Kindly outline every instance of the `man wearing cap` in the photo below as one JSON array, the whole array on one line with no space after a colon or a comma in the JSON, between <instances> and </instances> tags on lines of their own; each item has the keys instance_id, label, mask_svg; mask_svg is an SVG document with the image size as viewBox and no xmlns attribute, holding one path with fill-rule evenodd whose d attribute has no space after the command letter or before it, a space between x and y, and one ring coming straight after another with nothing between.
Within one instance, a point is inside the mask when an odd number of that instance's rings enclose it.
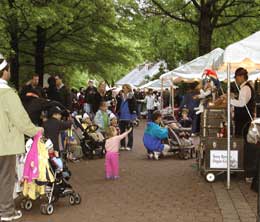
<instances>
[{"instance_id":1,"label":"man wearing cap","mask_svg":"<svg viewBox=\"0 0 260 222\"><path fill-rule=\"evenodd\" d=\"M245 138L251 121L249 114L254 118L255 108L254 91L252 86L251 85L247 80L248 80L248 74L247 70L241 67L235 71L235 80L240 89L239 94L239 98L237 99L231 99L231 103L235 108L234 116L235 124L235 135L238 136L242 136L242 134ZM246 107L246 106L248 107L248 112Z\"/></svg>"},{"instance_id":2,"label":"man wearing cap","mask_svg":"<svg viewBox=\"0 0 260 222\"><path fill-rule=\"evenodd\" d=\"M1 55L0 60L0 124L1 128L0 135L0 191L0 213L1 221L11 221L22 217L21 211L16 211L13 198L13 194L15 182L15 176L16 154L20 154L24 153L25 148L24 147L24 134L28 135L29 137L33 137L39 131L43 131L43 129L38 127L34 126L24 108L19 97L12 88L8 86L7 82L10 78L9 66L6 60L5 61Z\"/></svg>"},{"instance_id":3,"label":"man wearing cap","mask_svg":"<svg viewBox=\"0 0 260 222\"><path fill-rule=\"evenodd\" d=\"M255 111L255 105L254 92L253 88L247 80L248 80L248 74L247 70L241 67L235 71L235 80L240 89L239 91L239 95L238 99L231 99L231 103L234 107L235 134L237 136L243 136L245 142L244 151L244 159L245 173L246 177L251 177L254 175L250 175L251 171L256 167L252 165L254 165L255 153L253 149L250 149L249 145L246 140L247 135L248 131L251 121L250 114L253 118L254 117Z\"/></svg>"}]
</instances>

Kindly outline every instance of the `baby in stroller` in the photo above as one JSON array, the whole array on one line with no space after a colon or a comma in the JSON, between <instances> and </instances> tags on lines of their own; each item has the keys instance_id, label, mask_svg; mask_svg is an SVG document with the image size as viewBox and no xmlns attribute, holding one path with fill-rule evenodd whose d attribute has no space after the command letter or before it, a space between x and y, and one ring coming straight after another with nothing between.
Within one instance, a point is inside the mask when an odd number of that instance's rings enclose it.
<instances>
[{"instance_id":1,"label":"baby in stroller","mask_svg":"<svg viewBox=\"0 0 260 222\"><path fill-rule=\"evenodd\" d=\"M152 121L147 123L147 126L144 133L143 140L144 145L147 150L148 154L148 158L150 159L154 158L154 159L158 160L160 155L162 154L167 156L170 150L170 146L162 143L162 140L168 138L168 127L164 128L159 125L160 124L162 120L162 116L160 112L161 111L154 111L152 114Z\"/></svg>"},{"instance_id":2,"label":"baby in stroller","mask_svg":"<svg viewBox=\"0 0 260 222\"><path fill-rule=\"evenodd\" d=\"M189 110L185 108L183 108L181 112L182 117L181 118L179 121L180 126L179 127L179 136L183 143L184 144L190 145L192 144L191 135L191 131L192 121L190 117L188 117Z\"/></svg>"},{"instance_id":3,"label":"baby in stroller","mask_svg":"<svg viewBox=\"0 0 260 222\"><path fill-rule=\"evenodd\" d=\"M79 194L75 193L68 181L71 175L71 174L64 164L61 159L54 150L51 140L44 142L44 138L40 135L36 135L31 145L25 158L24 171L23 176L24 180L23 187L23 194L25 198L21 203L21 207L26 210L30 210L33 205L32 200L39 198L46 200L41 205L41 213L50 215L54 212L54 208L53 204L61 197L69 196L69 200L70 204L78 204L81 202L81 198ZM44 194L47 198L47 200L42 198Z\"/></svg>"},{"instance_id":4,"label":"baby in stroller","mask_svg":"<svg viewBox=\"0 0 260 222\"><path fill-rule=\"evenodd\" d=\"M195 148L191 136L191 129L192 121L188 116L188 109L184 108L181 113L182 117L180 118L179 122L175 121L171 121L171 122L167 121L168 126L169 130L169 143L171 147L171 151L178 154L181 159L188 159L193 157L193 155Z\"/></svg>"},{"instance_id":5,"label":"baby in stroller","mask_svg":"<svg viewBox=\"0 0 260 222\"><path fill-rule=\"evenodd\" d=\"M72 187L68 182L71 177L71 173L66 165L59 156L57 151L54 150L51 140L47 140L45 144L47 149L48 149L49 160L51 168L52 172L53 170L55 180L54 183L48 183L48 186L46 187L46 191L50 191L48 193L48 197L51 198L51 202L56 202L59 198L63 198L64 197L69 196L69 201L71 205L75 204L79 204L81 202L81 198L79 194L75 193L75 192Z\"/></svg>"},{"instance_id":6,"label":"baby in stroller","mask_svg":"<svg viewBox=\"0 0 260 222\"><path fill-rule=\"evenodd\" d=\"M85 157L91 159L95 156L103 157L105 153L105 146L104 148L105 143L105 139L103 135L103 134L98 131L98 126L92 123L91 119L87 113L84 113L83 117L79 115L74 117L74 126L76 134L79 138L80 140L80 144L82 148L82 151Z\"/></svg>"}]
</instances>

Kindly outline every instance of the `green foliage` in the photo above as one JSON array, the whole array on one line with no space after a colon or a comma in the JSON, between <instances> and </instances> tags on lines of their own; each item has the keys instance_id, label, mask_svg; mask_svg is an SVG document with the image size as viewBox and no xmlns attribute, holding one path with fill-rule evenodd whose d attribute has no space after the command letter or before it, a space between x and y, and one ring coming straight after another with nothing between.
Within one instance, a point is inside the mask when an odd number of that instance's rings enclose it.
<instances>
[{"instance_id":1,"label":"green foliage","mask_svg":"<svg viewBox=\"0 0 260 222\"><path fill-rule=\"evenodd\" d=\"M77 87L84 86L89 78L100 80L104 79L111 85L123 75L127 73L137 65L146 61L155 61L163 58L168 64L168 69L176 68L180 63L184 63L198 56L198 30L196 25L175 20L164 14L155 6L152 0L142 0L143 4L135 0L32 0L1 0L0 5L0 52L7 56L13 56L19 52L20 66L20 78L21 82L27 81L30 74L35 71L35 63L37 40L37 28L41 28L43 32L44 54L44 73L65 73L65 77L69 85ZM247 36L260 29L260 24L257 17L248 16L228 26L218 28L214 30L212 40L212 48L219 47L225 48L229 44ZM157 0L169 11L175 15L186 19L198 21L200 17L199 12L191 1L175 0ZM251 4L240 7L246 1L216 1L215 9L211 8L213 12L225 2L238 2L237 6L225 9L219 19L217 24L232 20L232 16L225 17L224 15L236 15L247 9L252 15L257 12L257 7L252 9ZM19 50L15 51L12 45L15 34ZM155 76L159 77L163 70Z\"/></svg>"}]
</instances>

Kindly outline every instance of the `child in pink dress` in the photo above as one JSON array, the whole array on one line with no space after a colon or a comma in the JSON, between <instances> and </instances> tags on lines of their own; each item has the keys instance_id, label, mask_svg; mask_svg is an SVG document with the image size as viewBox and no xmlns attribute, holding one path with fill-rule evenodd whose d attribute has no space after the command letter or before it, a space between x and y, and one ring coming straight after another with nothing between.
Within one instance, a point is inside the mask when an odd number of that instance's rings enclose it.
<instances>
[{"instance_id":1,"label":"child in pink dress","mask_svg":"<svg viewBox=\"0 0 260 222\"><path fill-rule=\"evenodd\" d=\"M124 138L131 132L132 128L131 128L127 131L124 133L120 135L117 135L117 131L115 127L111 126L110 126L107 133L108 137L105 144L106 153L105 160L105 165L106 179L118 179L119 177L119 155L120 141Z\"/></svg>"}]
</instances>

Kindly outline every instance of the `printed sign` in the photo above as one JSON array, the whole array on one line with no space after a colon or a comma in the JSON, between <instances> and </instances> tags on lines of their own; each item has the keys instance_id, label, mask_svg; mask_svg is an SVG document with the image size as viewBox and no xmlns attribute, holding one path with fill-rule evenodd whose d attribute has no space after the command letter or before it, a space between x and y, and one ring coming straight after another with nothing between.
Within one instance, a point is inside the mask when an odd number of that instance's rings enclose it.
<instances>
[{"instance_id":1,"label":"printed sign","mask_svg":"<svg viewBox=\"0 0 260 222\"><path fill-rule=\"evenodd\" d=\"M210 168L220 169L227 168L227 151L225 150L210 150ZM230 168L233 169L237 169L238 167L238 150L232 150L230 156Z\"/></svg>"}]
</instances>

